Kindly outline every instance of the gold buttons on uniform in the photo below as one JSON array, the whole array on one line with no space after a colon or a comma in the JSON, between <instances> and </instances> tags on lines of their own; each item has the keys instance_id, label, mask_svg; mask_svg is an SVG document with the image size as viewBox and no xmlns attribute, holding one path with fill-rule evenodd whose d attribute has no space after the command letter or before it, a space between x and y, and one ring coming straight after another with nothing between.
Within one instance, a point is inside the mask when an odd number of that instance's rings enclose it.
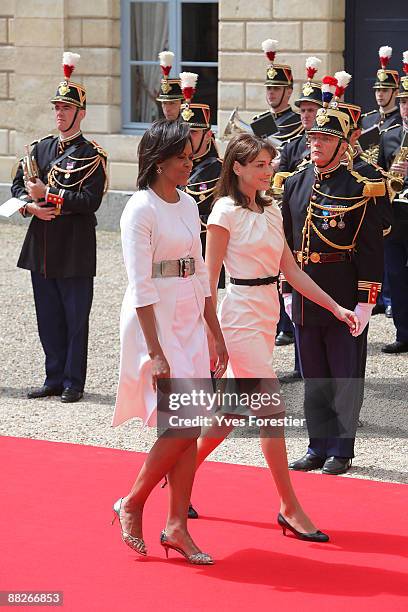
<instances>
[{"instance_id":1,"label":"gold buttons on uniform","mask_svg":"<svg viewBox=\"0 0 408 612\"><path fill-rule=\"evenodd\" d=\"M320 254L316 252L312 252L310 256L310 261L311 259L312 263L318 263L320 260Z\"/></svg>"},{"instance_id":2,"label":"gold buttons on uniform","mask_svg":"<svg viewBox=\"0 0 408 612\"><path fill-rule=\"evenodd\" d=\"M315 186L315 188L319 189L321 185L319 184L321 183L316 183Z\"/></svg>"}]
</instances>

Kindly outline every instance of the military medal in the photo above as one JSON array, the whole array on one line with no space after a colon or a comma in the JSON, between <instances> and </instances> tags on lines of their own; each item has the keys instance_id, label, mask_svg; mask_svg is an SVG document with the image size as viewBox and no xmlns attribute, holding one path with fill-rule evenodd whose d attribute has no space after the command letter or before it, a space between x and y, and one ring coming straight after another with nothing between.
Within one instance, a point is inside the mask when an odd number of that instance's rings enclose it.
<instances>
[{"instance_id":1,"label":"military medal","mask_svg":"<svg viewBox=\"0 0 408 612\"><path fill-rule=\"evenodd\" d=\"M329 223L330 227L334 228L335 227L337 226L337 222L336 219L332 218L334 219L331 219Z\"/></svg>"},{"instance_id":2,"label":"military medal","mask_svg":"<svg viewBox=\"0 0 408 612\"><path fill-rule=\"evenodd\" d=\"M343 220L340 220L338 224L338 228L340 229L344 229L345 228L345 224Z\"/></svg>"},{"instance_id":3,"label":"military medal","mask_svg":"<svg viewBox=\"0 0 408 612\"><path fill-rule=\"evenodd\" d=\"M199 186L199 190L200 192L205 192L207 189L207 184L205 183L201 183ZM205 200L206 199L206 195L203 193L202 193L199 195L199 199L201 202Z\"/></svg>"},{"instance_id":4,"label":"military medal","mask_svg":"<svg viewBox=\"0 0 408 612\"><path fill-rule=\"evenodd\" d=\"M68 161L66 165L66 173L64 174L64 178L66 179L70 178L70 175L75 165L75 162L71 161L72 162Z\"/></svg>"}]
</instances>

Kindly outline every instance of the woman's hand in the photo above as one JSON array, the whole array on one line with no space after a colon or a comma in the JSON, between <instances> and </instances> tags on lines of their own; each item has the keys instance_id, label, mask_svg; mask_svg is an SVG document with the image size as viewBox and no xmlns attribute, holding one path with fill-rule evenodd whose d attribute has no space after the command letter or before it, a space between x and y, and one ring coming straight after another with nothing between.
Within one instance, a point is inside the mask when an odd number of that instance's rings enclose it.
<instances>
[{"instance_id":1,"label":"woman's hand","mask_svg":"<svg viewBox=\"0 0 408 612\"><path fill-rule=\"evenodd\" d=\"M225 343L223 337L217 339L213 339L213 351L212 356L210 355L211 370L215 378L221 378L225 372L228 364L229 358Z\"/></svg>"},{"instance_id":2,"label":"woman's hand","mask_svg":"<svg viewBox=\"0 0 408 612\"><path fill-rule=\"evenodd\" d=\"M351 335L358 335L360 328L360 322L355 312L349 310L344 308L337 304L335 309L333 313L336 317L336 318L345 323L349 326Z\"/></svg>"},{"instance_id":3,"label":"woman's hand","mask_svg":"<svg viewBox=\"0 0 408 612\"><path fill-rule=\"evenodd\" d=\"M152 386L154 391L158 390L157 389L157 380L164 378L170 378L170 368L168 363L164 355L165 354L157 354L152 357Z\"/></svg>"}]
</instances>

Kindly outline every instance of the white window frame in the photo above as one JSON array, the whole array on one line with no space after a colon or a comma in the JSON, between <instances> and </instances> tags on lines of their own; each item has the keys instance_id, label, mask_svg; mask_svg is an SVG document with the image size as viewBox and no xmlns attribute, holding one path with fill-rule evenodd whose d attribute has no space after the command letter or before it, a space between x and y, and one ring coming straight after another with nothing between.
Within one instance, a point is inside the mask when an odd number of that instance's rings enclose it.
<instances>
[{"instance_id":1,"label":"white window frame","mask_svg":"<svg viewBox=\"0 0 408 612\"><path fill-rule=\"evenodd\" d=\"M181 71L181 64L184 71L192 67L213 67L218 68L218 62L207 62L181 61L182 43L182 3L189 3L201 4L210 3L219 3L219 0L121 0L121 82L122 104L122 132L126 134L142 134L151 124L131 121L131 65L157 65L159 61L135 60L130 60L130 16L131 4L136 1L151 2L162 1L168 5L169 29L169 49L175 53L175 62L172 68L170 78L176 78Z\"/></svg>"}]
</instances>

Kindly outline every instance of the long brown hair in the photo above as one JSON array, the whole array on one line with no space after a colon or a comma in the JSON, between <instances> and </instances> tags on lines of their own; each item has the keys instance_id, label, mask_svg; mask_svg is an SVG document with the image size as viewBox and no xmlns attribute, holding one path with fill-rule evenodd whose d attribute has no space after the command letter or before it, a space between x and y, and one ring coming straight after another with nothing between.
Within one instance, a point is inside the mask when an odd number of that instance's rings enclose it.
<instances>
[{"instance_id":1,"label":"long brown hair","mask_svg":"<svg viewBox=\"0 0 408 612\"><path fill-rule=\"evenodd\" d=\"M271 143L254 135L243 133L232 138L227 147L224 158L221 173L215 193L214 202L218 199L225 196L231 197L236 205L247 209L250 203L248 197L240 191L238 183L238 178L233 169L234 164L237 160L241 165L246 165L254 160L262 150L266 150L271 156L271 159L275 159L276 151ZM255 200L262 209L272 203L272 199L262 195L257 190Z\"/></svg>"}]
</instances>

